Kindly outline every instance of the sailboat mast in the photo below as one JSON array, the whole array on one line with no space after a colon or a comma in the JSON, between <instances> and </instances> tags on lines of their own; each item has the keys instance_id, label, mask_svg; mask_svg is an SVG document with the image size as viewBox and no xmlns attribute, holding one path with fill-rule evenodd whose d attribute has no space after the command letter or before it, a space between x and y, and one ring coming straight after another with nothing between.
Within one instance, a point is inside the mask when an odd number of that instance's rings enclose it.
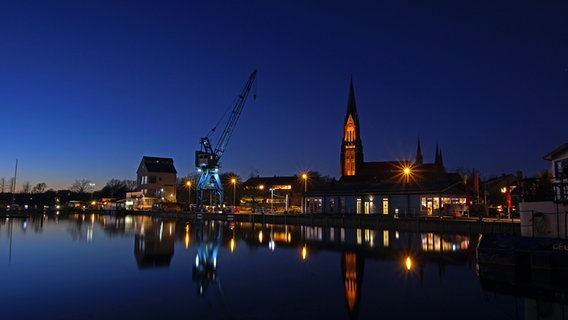
<instances>
[{"instance_id":1,"label":"sailboat mast","mask_svg":"<svg viewBox=\"0 0 568 320\"><path fill-rule=\"evenodd\" d=\"M15 170L14 178L12 186L12 188L13 204L15 201L16 183L17 176L18 160L19 159L16 159Z\"/></svg>"}]
</instances>

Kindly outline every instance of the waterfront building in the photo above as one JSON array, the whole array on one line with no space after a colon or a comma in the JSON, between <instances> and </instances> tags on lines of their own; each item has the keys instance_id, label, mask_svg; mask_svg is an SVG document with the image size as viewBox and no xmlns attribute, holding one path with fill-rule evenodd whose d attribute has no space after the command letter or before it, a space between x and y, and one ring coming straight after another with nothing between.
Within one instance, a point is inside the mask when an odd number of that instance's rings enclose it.
<instances>
[{"instance_id":1,"label":"waterfront building","mask_svg":"<svg viewBox=\"0 0 568 320\"><path fill-rule=\"evenodd\" d=\"M161 201L176 202L176 176L177 172L175 168L173 159L169 158L165 158L144 156L139 165L137 172L137 191L141 192L146 197L153 197L158 199Z\"/></svg>"},{"instance_id":2,"label":"waterfront building","mask_svg":"<svg viewBox=\"0 0 568 320\"><path fill-rule=\"evenodd\" d=\"M311 213L337 213L411 215L463 215L467 210L467 197L464 179L458 173L448 173L444 166L441 148L436 144L435 158L433 163L424 163L419 137L418 139L415 160L405 159L391 161L369 162L364 161L363 145L360 133L360 122L357 110L353 81L351 79L345 117L340 156L340 178L337 184L311 190L304 194L305 208L304 212Z\"/></svg>"},{"instance_id":3,"label":"waterfront building","mask_svg":"<svg viewBox=\"0 0 568 320\"><path fill-rule=\"evenodd\" d=\"M550 172L552 175L552 182L553 194L552 201L524 201L519 204L519 208L521 223L521 232L523 236L534 237L561 238L568 239L568 142L560 146L543 157L544 159L551 162Z\"/></svg>"},{"instance_id":4,"label":"waterfront building","mask_svg":"<svg viewBox=\"0 0 568 320\"><path fill-rule=\"evenodd\" d=\"M553 175L553 179L554 201L561 204L566 205L568 204L568 143L563 144L545 156L544 159L551 161L552 166L551 171Z\"/></svg>"},{"instance_id":5,"label":"waterfront building","mask_svg":"<svg viewBox=\"0 0 568 320\"><path fill-rule=\"evenodd\" d=\"M243 196L241 199L241 205L253 209L269 210L285 212L292 212L300 210L304 183L298 176L294 175L295 176L253 177L243 183Z\"/></svg>"}]
</instances>

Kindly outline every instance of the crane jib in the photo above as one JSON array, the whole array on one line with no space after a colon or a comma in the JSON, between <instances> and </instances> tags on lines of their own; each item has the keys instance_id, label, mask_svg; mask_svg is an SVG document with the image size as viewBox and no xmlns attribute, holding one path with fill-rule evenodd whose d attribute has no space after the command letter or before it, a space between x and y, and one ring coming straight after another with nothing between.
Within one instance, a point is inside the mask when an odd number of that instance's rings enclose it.
<instances>
[{"instance_id":1,"label":"crane jib","mask_svg":"<svg viewBox=\"0 0 568 320\"><path fill-rule=\"evenodd\" d=\"M204 195L204 190L210 190L208 205L212 208L220 208L223 204L223 189L218 172L220 166L219 161L227 146L229 140L244 106L248 95L250 91L256 76L256 70L254 70L249 77L238 97L230 116L220 137L214 150L213 150L208 136L201 138L201 150L195 152L195 164L198 171L202 173L196 188L197 194L196 204L198 210L205 210ZM256 93L253 98L256 99Z\"/></svg>"}]
</instances>

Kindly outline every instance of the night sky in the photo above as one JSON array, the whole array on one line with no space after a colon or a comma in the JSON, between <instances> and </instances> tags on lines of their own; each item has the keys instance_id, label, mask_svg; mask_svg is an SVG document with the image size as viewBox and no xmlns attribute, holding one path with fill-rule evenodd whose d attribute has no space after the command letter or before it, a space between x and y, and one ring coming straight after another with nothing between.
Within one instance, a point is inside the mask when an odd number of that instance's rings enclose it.
<instances>
[{"instance_id":1,"label":"night sky","mask_svg":"<svg viewBox=\"0 0 568 320\"><path fill-rule=\"evenodd\" d=\"M3 1L0 5L0 97L2 148L0 155L0 178L11 179L18 158L18 184L46 182L49 189L69 188L76 179L91 179L100 190L110 178L134 180L142 156L173 157L179 178L194 173L194 153L200 141L231 107L252 70L258 70L253 90L258 99L249 98L221 161L223 171L234 171L246 179L251 176L293 175L309 169L338 179L340 149L350 78L354 84L366 162L414 159L419 136L425 162L433 162L436 143L441 147L447 170L476 169L485 178L521 170L529 177L551 167L543 156L568 140L568 1L188 1L37 1ZM225 123L223 119L212 139L215 143Z\"/></svg>"}]
</instances>

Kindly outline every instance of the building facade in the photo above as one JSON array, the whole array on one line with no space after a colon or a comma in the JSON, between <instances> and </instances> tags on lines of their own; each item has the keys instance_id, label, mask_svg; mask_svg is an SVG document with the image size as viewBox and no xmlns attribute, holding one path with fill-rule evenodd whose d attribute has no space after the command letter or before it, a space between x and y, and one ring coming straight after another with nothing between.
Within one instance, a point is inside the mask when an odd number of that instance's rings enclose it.
<instances>
[{"instance_id":1,"label":"building facade","mask_svg":"<svg viewBox=\"0 0 568 320\"><path fill-rule=\"evenodd\" d=\"M362 140L360 134L360 123L356 103L353 81L351 79L348 97L347 110L344 119L343 133L340 156L340 178L337 184L308 191L304 195L305 213L374 214L411 215L464 215L467 210L467 203L464 181L459 174L447 172L444 166L441 148L436 146L434 163L424 163L419 137L414 161L409 159L402 160L374 162L365 162L364 157Z\"/></svg>"},{"instance_id":2,"label":"building facade","mask_svg":"<svg viewBox=\"0 0 568 320\"><path fill-rule=\"evenodd\" d=\"M551 171L553 178L554 202L563 204L564 205L568 205L568 143L565 143L554 150L548 154L544 156L544 159L551 161L552 166Z\"/></svg>"},{"instance_id":3,"label":"building facade","mask_svg":"<svg viewBox=\"0 0 568 320\"><path fill-rule=\"evenodd\" d=\"M167 202L176 202L176 176L177 172L175 168L173 159L169 158L165 158L144 156L139 165L137 172L137 191L141 192L146 197L152 197Z\"/></svg>"},{"instance_id":4,"label":"building facade","mask_svg":"<svg viewBox=\"0 0 568 320\"><path fill-rule=\"evenodd\" d=\"M301 207L302 193L304 191L303 182L299 176L275 176L273 177L252 177L243 183L243 194L240 205L255 211L262 210L267 210L275 212L299 212Z\"/></svg>"}]
</instances>

